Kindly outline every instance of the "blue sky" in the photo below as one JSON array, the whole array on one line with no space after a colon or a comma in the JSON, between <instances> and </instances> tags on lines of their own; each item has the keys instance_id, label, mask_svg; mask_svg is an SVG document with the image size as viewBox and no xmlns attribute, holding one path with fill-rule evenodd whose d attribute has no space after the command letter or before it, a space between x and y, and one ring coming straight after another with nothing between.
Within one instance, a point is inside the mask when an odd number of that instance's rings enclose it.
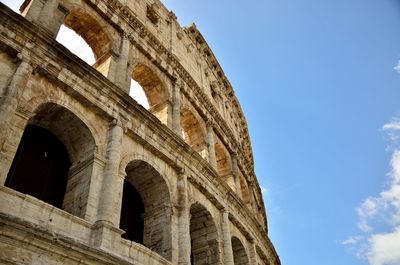
<instances>
[{"instance_id":1,"label":"blue sky","mask_svg":"<svg viewBox=\"0 0 400 265\"><path fill-rule=\"evenodd\" d=\"M394 69L400 58L400 2L395 0L337 0L333 1L303 0L194 1L164 0L164 4L175 12L181 24L186 25L194 21L213 50L233 86L247 118L254 152L256 173L262 186L266 189L264 196L268 214L269 234L284 265L400 264L400 256L384 256L385 250L400 250L400 233L393 233L399 226L395 219L400 211L392 205L399 197L383 199L380 193L398 186L390 162L393 156L393 166L397 163L395 153L398 145L389 137L397 135L398 121L393 119L400 113L400 74ZM392 235L389 244L381 246L379 238L384 233ZM360 229L360 223L369 223L370 230Z\"/></svg>"},{"instance_id":2,"label":"blue sky","mask_svg":"<svg viewBox=\"0 0 400 265\"><path fill-rule=\"evenodd\" d=\"M400 74L394 69L400 60L400 1L396 0L276 0L220 1L202 0L163 0L166 7L174 11L182 25L187 25L194 21L214 52L233 86L247 118L254 153L256 173L263 188L269 223L269 234L284 265L356 265L360 264L383 265L400 265L400 251L400 153L399 149L400 111ZM17 0L2 1L16 6Z\"/></svg>"}]
</instances>

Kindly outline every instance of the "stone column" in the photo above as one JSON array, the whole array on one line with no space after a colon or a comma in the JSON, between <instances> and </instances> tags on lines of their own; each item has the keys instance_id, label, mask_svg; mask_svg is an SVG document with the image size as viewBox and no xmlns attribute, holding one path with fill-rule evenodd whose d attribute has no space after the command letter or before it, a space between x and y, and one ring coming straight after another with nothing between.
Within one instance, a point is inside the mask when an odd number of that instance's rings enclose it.
<instances>
[{"instance_id":1,"label":"stone column","mask_svg":"<svg viewBox=\"0 0 400 265\"><path fill-rule=\"evenodd\" d=\"M0 159L2 166L0 170L0 185L4 185L9 169L10 168L17 149L19 141L13 140L17 137L19 138L22 134L18 136L16 135L12 135L11 122L16 111L21 94L29 79L34 68L26 61L21 61L9 83L4 89L2 95L0 95L0 133L1 131L0 140Z\"/></svg>"},{"instance_id":2,"label":"stone column","mask_svg":"<svg viewBox=\"0 0 400 265\"><path fill-rule=\"evenodd\" d=\"M119 223L120 215L119 217L120 209L117 207L120 206L120 194L123 187L120 182L119 177L119 168L121 152L121 147L123 132L122 126L114 120L109 130L105 165L103 173L101 193L99 201L97 220L111 224L116 227L119 227Z\"/></svg>"},{"instance_id":3,"label":"stone column","mask_svg":"<svg viewBox=\"0 0 400 265\"><path fill-rule=\"evenodd\" d=\"M175 133L182 137L181 115L181 102L180 93L181 89L180 88L181 84L177 82L173 82L173 98L172 102L173 106L172 115L172 128Z\"/></svg>"},{"instance_id":4,"label":"stone column","mask_svg":"<svg viewBox=\"0 0 400 265\"><path fill-rule=\"evenodd\" d=\"M178 254L178 265L190 265L190 255L191 251L190 238L190 210L188 206L187 189L187 178L182 171L179 173L177 185L178 199Z\"/></svg>"},{"instance_id":5,"label":"stone column","mask_svg":"<svg viewBox=\"0 0 400 265\"><path fill-rule=\"evenodd\" d=\"M234 261L232 245L230 229L229 212L225 209L224 208L221 212L222 216L221 229L222 232L223 248L224 265L234 265Z\"/></svg>"},{"instance_id":6,"label":"stone column","mask_svg":"<svg viewBox=\"0 0 400 265\"><path fill-rule=\"evenodd\" d=\"M252 238L249 243L249 265L257 265L256 250L256 244L254 239Z\"/></svg>"},{"instance_id":7,"label":"stone column","mask_svg":"<svg viewBox=\"0 0 400 265\"><path fill-rule=\"evenodd\" d=\"M23 15L26 14L25 18L34 23L42 27L48 31L52 37L56 37L61 26L64 22L65 17L68 13L67 9L60 6L57 0L32 0L32 4L26 8L30 8L23 11Z\"/></svg>"},{"instance_id":8,"label":"stone column","mask_svg":"<svg viewBox=\"0 0 400 265\"><path fill-rule=\"evenodd\" d=\"M232 169L232 173L234 180L236 188L236 192L239 197L242 198L242 194L240 180L238 165L237 160L237 154L235 153L231 153Z\"/></svg>"},{"instance_id":9,"label":"stone column","mask_svg":"<svg viewBox=\"0 0 400 265\"><path fill-rule=\"evenodd\" d=\"M161 121L163 123L167 125L167 127L174 131L173 123L174 109L174 103L172 97L165 102L166 113L166 117L165 114L160 116L156 115Z\"/></svg>"},{"instance_id":10,"label":"stone column","mask_svg":"<svg viewBox=\"0 0 400 265\"><path fill-rule=\"evenodd\" d=\"M130 46L130 42L128 37L124 35L121 35L120 44L120 48L118 54L111 52L110 57L110 63L107 75L107 78L121 88L125 92L129 93L130 85L130 78L131 74L128 71L128 63Z\"/></svg>"},{"instance_id":11,"label":"stone column","mask_svg":"<svg viewBox=\"0 0 400 265\"><path fill-rule=\"evenodd\" d=\"M216 170L217 170L216 154L215 149L214 132L213 128L213 124L211 121L207 121L206 125L207 127L207 140L209 152L209 161L212 167Z\"/></svg>"}]
</instances>

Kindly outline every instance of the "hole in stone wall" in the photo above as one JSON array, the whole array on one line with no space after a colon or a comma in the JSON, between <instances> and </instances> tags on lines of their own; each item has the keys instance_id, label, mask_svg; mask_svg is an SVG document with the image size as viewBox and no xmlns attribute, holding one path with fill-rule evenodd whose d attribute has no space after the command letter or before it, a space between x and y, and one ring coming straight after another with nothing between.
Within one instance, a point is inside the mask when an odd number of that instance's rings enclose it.
<instances>
[{"instance_id":1,"label":"hole in stone wall","mask_svg":"<svg viewBox=\"0 0 400 265\"><path fill-rule=\"evenodd\" d=\"M120 228L126 232L121 237L141 244L143 244L143 240L144 220L143 222L144 207L142 199L140 195L136 189L129 182L125 180L124 182L121 212L120 224Z\"/></svg>"},{"instance_id":2,"label":"hole in stone wall","mask_svg":"<svg viewBox=\"0 0 400 265\"><path fill-rule=\"evenodd\" d=\"M88 196L92 172L95 147L94 140L90 131L82 121L70 111L58 105L51 103L47 103L40 106L36 111L36 115L31 118L25 129L8 175L6 186L31 195L40 199L79 217L84 218L87 209Z\"/></svg>"},{"instance_id":3,"label":"hole in stone wall","mask_svg":"<svg viewBox=\"0 0 400 265\"><path fill-rule=\"evenodd\" d=\"M185 108L181 111L181 119L183 138L188 145L189 145L204 158L207 156L207 147L204 134L204 131L199 121L189 109Z\"/></svg>"},{"instance_id":4,"label":"hole in stone wall","mask_svg":"<svg viewBox=\"0 0 400 265\"><path fill-rule=\"evenodd\" d=\"M62 25L56 39L58 42L62 44L73 53L79 57L81 59L90 65L94 64L96 60L92 50L85 40L74 31L66 26Z\"/></svg>"},{"instance_id":5,"label":"hole in stone wall","mask_svg":"<svg viewBox=\"0 0 400 265\"><path fill-rule=\"evenodd\" d=\"M249 263L247 255L245 249L243 245L239 239L233 236L231 241L232 243L232 248L234 256L234 265L248 265Z\"/></svg>"},{"instance_id":6,"label":"hole in stone wall","mask_svg":"<svg viewBox=\"0 0 400 265\"><path fill-rule=\"evenodd\" d=\"M127 232L125 238L134 241L143 245L167 259L171 261L171 222L170 218L171 214L169 190L162 176L150 165L143 161L137 160L129 163L125 170L127 174L123 193L120 228ZM127 222L127 219L132 220Z\"/></svg>"},{"instance_id":7,"label":"hole in stone wall","mask_svg":"<svg viewBox=\"0 0 400 265\"><path fill-rule=\"evenodd\" d=\"M143 88L138 82L133 79L131 79L130 89L128 94L147 110L149 109L149 104L145 93Z\"/></svg>"},{"instance_id":8,"label":"hole in stone wall","mask_svg":"<svg viewBox=\"0 0 400 265\"><path fill-rule=\"evenodd\" d=\"M132 74L132 78L134 82L131 82L131 90L129 94L135 99L143 106L159 119L162 123L167 124L168 116L168 94L166 88L160 79L151 68L143 64L139 64L134 67ZM144 98L143 94L144 94L147 101Z\"/></svg>"},{"instance_id":9,"label":"hole in stone wall","mask_svg":"<svg viewBox=\"0 0 400 265\"><path fill-rule=\"evenodd\" d=\"M231 189L235 191L236 187L232 172L232 168L230 154L229 156L228 152L223 144L218 140L215 145L215 149L217 166L217 172L221 179L225 181L231 188Z\"/></svg>"},{"instance_id":10,"label":"hole in stone wall","mask_svg":"<svg viewBox=\"0 0 400 265\"><path fill-rule=\"evenodd\" d=\"M190 223L191 251L191 265L201 265L206 264L210 265L219 264L218 241L217 242L218 236L216 227L211 215L203 206L197 203L191 207L190 212L191 216Z\"/></svg>"},{"instance_id":11,"label":"hole in stone wall","mask_svg":"<svg viewBox=\"0 0 400 265\"><path fill-rule=\"evenodd\" d=\"M71 165L67 150L60 140L48 130L32 125L28 125L25 130L6 180L5 186L9 187L20 192L30 195L61 209L63 201L68 179L67 173Z\"/></svg>"}]
</instances>

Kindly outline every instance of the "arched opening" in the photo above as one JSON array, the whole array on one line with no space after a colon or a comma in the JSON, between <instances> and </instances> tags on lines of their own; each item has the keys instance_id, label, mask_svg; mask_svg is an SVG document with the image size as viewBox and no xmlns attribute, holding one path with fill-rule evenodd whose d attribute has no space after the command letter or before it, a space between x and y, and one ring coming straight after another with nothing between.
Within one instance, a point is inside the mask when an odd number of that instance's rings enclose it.
<instances>
[{"instance_id":1,"label":"arched opening","mask_svg":"<svg viewBox=\"0 0 400 265\"><path fill-rule=\"evenodd\" d=\"M108 35L101 25L90 15L86 11L75 9L70 11L64 20L64 25L77 33L77 35L81 36L92 50L96 61L97 62L110 53L111 45L110 39Z\"/></svg>"},{"instance_id":2,"label":"arched opening","mask_svg":"<svg viewBox=\"0 0 400 265\"><path fill-rule=\"evenodd\" d=\"M211 214L201 205L197 203L191 206L190 213L191 217L190 222L191 251L191 265L202 265L206 264L210 265L219 264L218 237L217 230Z\"/></svg>"},{"instance_id":3,"label":"arched opening","mask_svg":"<svg viewBox=\"0 0 400 265\"><path fill-rule=\"evenodd\" d=\"M67 173L71 164L67 151L61 141L49 131L40 127L32 125L28 125L25 130L16 154L6 180L5 186L9 187L20 192L30 195L61 209L68 179Z\"/></svg>"},{"instance_id":4,"label":"arched opening","mask_svg":"<svg viewBox=\"0 0 400 265\"><path fill-rule=\"evenodd\" d=\"M107 33L101 25L93 17L83 10L72 9L64 19L64 25L62 25L56 39L73 53L92 66L105 76L108 75L111 59L111 42Z\"/></svg>"},{"instance_id":5,"label":"arched opening","mask_svg":"<svg viewBox=\"0 0 400 265\"><path fill-rule=\"evenodd\" d=\"M237 265L248 265L249 263L248 257L247 255L244 247L240 240L236 237L232 237L231 243L232 241L232 247L234 258L234 264Z\"/></svg>"},{"instance_id":6,"label":"arched opening","mask_svg":"<svg viewBox=\"0 0 400 265\"><path fill-rule=\"evenodd\" d=\"M221 179L225 181L229 186L232 190L236 191L236 187L234 179L232 172L232 167L231 158L226 149L219 141L216 141L215 148L217 167L217 172Z\"/></svg>"},{"instance_id":7,"label":"arched opening","mask_svg":"<svg viewBox=\"0 0 400 265\"><path fill-rule=\"evenodd\" d=\"M250 209L251 209L251 202L249 188L246 180L241 171L239 169L239 175L240 183L241 193L242 199L246 206Z\"/></svg>"},{"instance_id":8,"label":"arched opening","mask_svg":"<svg viewBox=\"0 0 400 265\"><path fill-rule=\"evenodd\" d=\"M62 25L57 36L56 40L60 43L62 44L73 53L90 65L92 65L96 62L95 57L92 50L89 45L85 42L85 40L74 31L66 26Z\"/></svg>"},{"instance_id":9,"label":"arched opening","mask_svg":"<svg viewBox=\"0 0 400 265\"><path fill-rule=\"evenodd\" d=\"M25 129L6 181L6 185L21 192L26 193L80 217L84 219L88 203L88 196L92 173L95 145L94 140L89 129L77 116L70 111L56 104L49 103L41 106L34 117L30 119Z\"/></svg>"},{"instance_id":10,"label":"arched opening","mask_svg":"<svg viewBox=\"0 0 400 265\"><path fill-rule=\"evenodd\" d=\"M204 158L208 157L207 156L207 146L205 138L205 133L199 122L192 112L188 108L183 108L181 115L181 120L183 135L185 142L189 145Z\"/></svg>"},{"instance_id":11,"label":"arched opening","mask_svg":"<svg viewBox=\"0 0 400 265\"><path fill-rule=\"evenodd\" d=\"M131 79L131 81L129 93L130 97L131 97L134 99L147 110L149 110L150 106L143 88L138 82L133 79Z\"/></svg>"},{"instance_id":12,"label":"arched opening","mask_svg":"<svg viewBox=\"0 0 400 265\"><path fill-rule=\"evenodd\" d=\"M121 237L135 242L143 245L144 220L143 222L144 208L143 201L139 193L132 184L128 181L124 179L123 193L122 204L122 208L120 222L120 228L126 232Z\"/></svg>"},{"instance_id":13,"label":"arched opening","mask_svg":"<svg viewBox=\"0 0 400 265\"><path fill-rule=\"evenodd\" d=\"M142 64L137 64L134 68L132 74L132 79L136 82L131 82L131 90L130 95L140 103L159 119L162 123L167 124L168 116L168 95L165 86L157 75L149 67ZM143 92L147 100L147 103L143 97ZM142 92L140 91L140 87L144 91ZM139 94L136 93L141 93L141 97Z\"/></svg>"},{"instance_id":14,"label":"arched opening","mask_svg":"<svg viewBox=\"0 0 400 265\"><path fill-rule=\"evenodd\" d=\"M167 259L171 261L171 220L170 222L171 211L170 196L168 186L163 178L152 166L145 162L140 160L136 160L129 163L126 168L127 175L124 184L122 202L120 228L126 232L122 237L143 245Z\"/></svg>"}]
</instances>

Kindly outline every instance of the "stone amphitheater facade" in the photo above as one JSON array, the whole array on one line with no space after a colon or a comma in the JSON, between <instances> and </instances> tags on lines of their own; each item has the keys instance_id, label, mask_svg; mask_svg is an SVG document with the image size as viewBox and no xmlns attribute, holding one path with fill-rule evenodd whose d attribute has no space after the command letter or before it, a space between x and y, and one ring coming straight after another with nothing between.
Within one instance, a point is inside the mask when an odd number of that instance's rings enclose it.
<instances>
[{"instance_id":1,"label":"stone amphitheater facade","mask_svg":"<svg viewBox=\"0 0 400 265\"><path fill-rule=\"evenodd\" d=\"M272 265L281 264L268 235L266 214L260 189L254 172L252 152L245 118L232 88L209 46L195 25L181 28L175 15L158 0L24 0L19 15L0 2L0 264L181 264ZM91 67L55 40L62 24L71 28L83 38L92 49L96 62ZM136 80L143 88L149 103L147 110L129 96L130 79Z\"/></svg>"}]
</instances>

